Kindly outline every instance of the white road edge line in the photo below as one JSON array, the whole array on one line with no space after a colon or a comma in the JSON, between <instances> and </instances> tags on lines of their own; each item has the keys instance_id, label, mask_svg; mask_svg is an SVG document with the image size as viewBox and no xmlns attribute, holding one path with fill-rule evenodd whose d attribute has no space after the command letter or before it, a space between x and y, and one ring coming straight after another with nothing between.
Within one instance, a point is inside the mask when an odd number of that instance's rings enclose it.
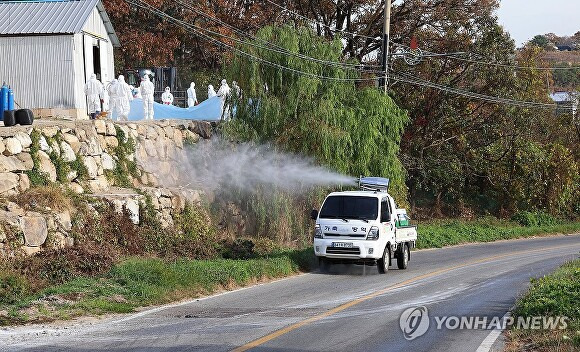
<instances>
[{"instance_id":1,"label":"white road edge line","mask_svg":"<svg viewBox=\"0 0 580 352\"><path fill-rule=\"evenodd\" d=\"M490 332L486 338L485 338L477 349L476 352L490 352L492 347L503 331L502 327L499 329L495 329ZM506 319L510 316L510 312L508 312L500 320L502 323L506 321Z\"/></svg>"}]
</instances>

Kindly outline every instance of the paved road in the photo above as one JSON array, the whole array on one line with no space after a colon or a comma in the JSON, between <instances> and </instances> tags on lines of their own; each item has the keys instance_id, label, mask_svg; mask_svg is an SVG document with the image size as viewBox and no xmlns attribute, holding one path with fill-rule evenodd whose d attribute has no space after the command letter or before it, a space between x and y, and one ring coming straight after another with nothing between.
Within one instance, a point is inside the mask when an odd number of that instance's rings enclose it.
<instances>
[{"instance_id":1,"label":"paved road","mask_svg":"<svg viewBox=\"0 0 580 352\"><path fill-rule=\"evenodd\" d=\"M224 351L251 348L256 351L475 351L489 334L490 330L437 330L434 317L457 315L502 317L526 288L530 277L537 277L552 271L565 261L578 257L580 249L580 235L574 235L469 245L413 252L408 270L391 269L386 275L377 275L375 267L337 266L328 273L311 273L195 301L101 322L94 325L67 329L41 329L21 328L8 332L0 332L0 350L51 351ZM432 327L422 336L407 342L399 327L399 316L408 307L427 306Z\"/></svg>"}]
</instances>

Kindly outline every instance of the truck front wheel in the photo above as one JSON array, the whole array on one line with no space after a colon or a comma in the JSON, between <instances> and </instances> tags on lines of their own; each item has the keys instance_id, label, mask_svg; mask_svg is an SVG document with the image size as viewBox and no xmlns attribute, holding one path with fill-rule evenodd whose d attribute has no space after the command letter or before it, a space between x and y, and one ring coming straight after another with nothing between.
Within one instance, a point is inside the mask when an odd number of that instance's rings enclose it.
<instances>
[{"instance_id":1,"label":"truck front wheel","mask_svg":"<svg viewBox=\"0 0 580 352\"><path fill-rule=\"evenodd\" d=\"M320 257L318 258L319 262L319 270L324 273L328 272L330 268L330 264L328 260L327 259L323 257Z\"/></svg>"},{"instance_id":2,"label":"truck front wheel","mask_svg":"<svg viewBox=\"0 0 580 352\"><path fill-rule=\"evenodd\" d=\"M409 247L407 244L403 244L403 245L397 256L397 265L399 269L405 269L408 267L409 255Z\"/></svg>"},{"instance_id":3,"label":"truck front wheel","mask_svg":"<svg viewBox=\"0 0 580 352\"><path fill-rule=\"evenodd\" d=\"M378 271L380 274L384 274L388 271L390 264L390 260L391 254L390 249L388 244L384 251L382 258L377 261L377 265Z\"/></svg>"}]
</instances>

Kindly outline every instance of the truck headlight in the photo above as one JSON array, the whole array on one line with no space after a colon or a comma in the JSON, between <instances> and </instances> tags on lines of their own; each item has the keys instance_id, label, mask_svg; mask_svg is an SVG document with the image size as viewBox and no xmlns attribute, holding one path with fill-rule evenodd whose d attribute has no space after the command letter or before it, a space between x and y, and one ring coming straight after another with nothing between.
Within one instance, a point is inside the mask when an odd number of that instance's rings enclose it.
<instances>
[{"instance_id":1,"label":"truck headlight","mask_svg":"<svg viewBox=\"0 0 580 352\"><path fill-rule=\"evenodd\" d=\"M367 240L377 240L379 237L379 228L375 226L372 226L367 235Z\"/></svg>"},{"instance_id":2,"label":"truck headlight","mask_svg":"<svg viewBox=\"0 0 580 352\"><path fill-rule=\"evenodd\" d=\"M314 234L314 238L318 238L322 239L323 238L323 234L321 229L320 226L321 225L316 225L315 228Z\"/></svg>"}]
</instances>

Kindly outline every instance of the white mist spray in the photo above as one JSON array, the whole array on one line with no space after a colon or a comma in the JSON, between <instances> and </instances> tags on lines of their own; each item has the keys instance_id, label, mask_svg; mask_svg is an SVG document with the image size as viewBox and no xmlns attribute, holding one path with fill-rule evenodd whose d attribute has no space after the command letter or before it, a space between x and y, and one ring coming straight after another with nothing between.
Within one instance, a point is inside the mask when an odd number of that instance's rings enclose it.
<instances>
[{"instance_id":1,"label":"white mist spray","mask_svg":"<svg viewBox=\"0 0 580 352\"><path fill-rule=\"evenodd\" d=\"M353 177L342 175L320 166L315 165L312 160L298 155L280 152L269 146L256 145L247 143L234 144L215 138L208 141L201 141L190 147L186 147L185 151L171 167L171 173L177 177L159 177L159 183L164 186L179 186L188 188L201 189L213 192L222 187L231 187L244 192L252 192L263 185L286 191L299 192L317 186L355 185L355 181ZM161 169L155 160L141 161L142 166L149 172L156 173Z\"/></svg>"}]
</instances>

